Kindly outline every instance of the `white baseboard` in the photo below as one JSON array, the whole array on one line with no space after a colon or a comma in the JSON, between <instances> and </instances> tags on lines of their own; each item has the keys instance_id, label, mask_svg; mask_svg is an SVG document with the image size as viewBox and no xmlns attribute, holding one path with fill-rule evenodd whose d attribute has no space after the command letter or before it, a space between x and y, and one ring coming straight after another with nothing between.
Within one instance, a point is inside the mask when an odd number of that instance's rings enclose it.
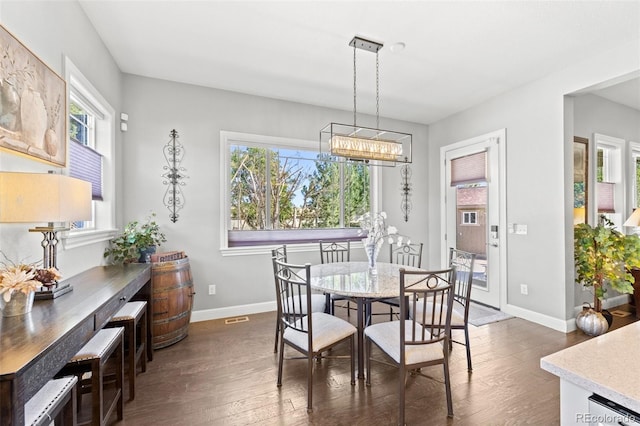
<instances>
[{"instance_id":1,"label":"white baseboard","mask_svg":"<svg viewBox=\"0 0 640 426\"><path fill-rule=\"evenodd\" d=\"M270 302L265 302L253 304L233 306L221 308L193 311L191 315L191 322L195 322L226 318L258 313L274 311L277 309L275 300Z\"/></svg>"},{"instance_id":2,"label":"white baseboard","mask_svg":"<svg viewBox=\"0 0 640 426\"><path fill-rule=\"evenodd\" d=\"M576 330L575 317L581 310L583 306L578 306L574 307L574 314L572 318L564 320L553 317L512 305L508 305L502 309L503 312L562 332L568 333ZM602 303L604 309L607 309L624 304L629 303L629 295L623 294L606 299Z\"/></svg>"}]
</instances>

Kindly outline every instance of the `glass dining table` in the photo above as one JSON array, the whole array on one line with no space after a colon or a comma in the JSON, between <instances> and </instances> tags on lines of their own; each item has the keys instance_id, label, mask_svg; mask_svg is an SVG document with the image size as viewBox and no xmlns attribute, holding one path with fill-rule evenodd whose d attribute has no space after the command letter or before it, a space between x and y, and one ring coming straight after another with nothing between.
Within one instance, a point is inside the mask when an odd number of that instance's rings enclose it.
<instances>
[{"instance_id":1,"label":"glass dining table","mask_svg":"<svg viewBox=\"0 0 640 426\"><path fill-rule=\"evenodd\" d=\"M399 297L400 291L400 269L411 270L422 270L418 268L397 264L385 263L381 262L377 263L374 271L370 270L368 262L351 262L344 262L311 265L311 278L310 285L312 289L321 291L327 294L327 303L329 303L329 294L335 294L351 298L357 303L357 327L358 379L364 379L364 328L366 324L370 302L380 299Z\"/></svg>"}]
</instances>

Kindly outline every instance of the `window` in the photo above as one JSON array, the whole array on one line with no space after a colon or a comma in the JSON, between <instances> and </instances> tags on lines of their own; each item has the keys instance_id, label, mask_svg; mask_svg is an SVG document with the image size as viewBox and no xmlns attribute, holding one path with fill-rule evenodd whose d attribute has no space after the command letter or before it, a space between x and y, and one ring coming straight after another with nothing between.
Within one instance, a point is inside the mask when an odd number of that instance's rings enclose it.
<instances>
[{"instance_id":1,"label":"window","mask_svg":"<svg viewBox=\"0 0 640 426\"><path fill-rule=\"evenodd\" d=\"M631 209L627 209L629 214L631 210L640 207L640 144L632 142L630 143L631 155L630 157L631 161L630 167L631 169L630 178L631 186L630 184L631 198L630 196Z\"/></svg>"},{"instance_id":2,"label":"window","mask_svg":"<svg viewBox=\"0 0 640 426\"><path fill-rule=\"evenodd\" d=\"M478 224L477 217L477 212L475 211L465 211L467 212L462 212L462 224L465 225L474 225Z\"/></svg>"},{"instance_id":3,"label":"window","mask_svg":"<svg viewBox=\"0 0 640 426\"><path fill-rule=\"evenodd\" d=\"M328 154L318 154L317 145L312 142L225 132L221 132L222 157L226 159L224 176L226 201L223 205L225 222L223 247L257 246L284 243L316 242L320 239L351 239L358 238L359 225L356 220L370 208L370 184L369 167L364 163L349 163L332 161Z\"/></svg>"},{"instance_id":4,"label":"window","mask_svg":"<svg viewBox=\"0 0 640 426\"><path fill-rule=\"evenodd\" d=\"M115 186L114 155L115 138L114 123L115 112L108 103L67 57L65 63L65 75L69 92L69 120L68 124L69 148L68 175L91 181L93 202L92 209L92 220L72 223L71 230L64 238L65 249L110 239L114 235L115 225L114 190Z\"/></svg>"},{"instance_id":5,"label":"window","mask_svg":"<svg viewBox=\"0 0 640 426\"><path fill-rule=\"evenodd\" d=\"M596 190L597 210L598 216L603 215L618 227L620 227L624 219L622 214L625 210L625 203L624 184L622 180L624 164L622 160L622 153L625 145L625 141L621 139L595 133L594 138L596 142Z\"/></svg>"}]
</instances>

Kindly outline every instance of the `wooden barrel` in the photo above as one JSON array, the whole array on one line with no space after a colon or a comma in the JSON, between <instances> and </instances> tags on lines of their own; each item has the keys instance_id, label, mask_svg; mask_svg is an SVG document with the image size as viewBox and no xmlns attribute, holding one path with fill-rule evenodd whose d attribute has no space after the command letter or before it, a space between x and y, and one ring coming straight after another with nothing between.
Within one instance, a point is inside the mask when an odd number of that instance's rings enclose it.
<instances>
[{"instance_id":1,"label":"wooden barrel","mask_svg":"<svg viewBox=\"0 0 640 426\"><path fill-rule=\"evenodd\" d=\"M191 314L193 297L193 283L188 256L182 259L164 262L158 262L152 263L153 309L153 348L158 349L171 345L185 338L188 334L188 328Z\"/></svg>"}]
</instances>

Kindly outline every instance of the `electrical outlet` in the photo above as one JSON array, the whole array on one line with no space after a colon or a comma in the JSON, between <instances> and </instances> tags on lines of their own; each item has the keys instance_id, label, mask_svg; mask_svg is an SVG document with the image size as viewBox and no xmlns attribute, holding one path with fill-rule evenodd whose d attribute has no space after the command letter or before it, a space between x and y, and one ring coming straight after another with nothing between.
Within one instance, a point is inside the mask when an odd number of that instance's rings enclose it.
<instances>
[{"instance_id":1,"label":"electrical outlet","mask_svg":"<svg viewBox=\"0 0 640 426\"><path fill-rule=\"evenodd\" d=\"M209 295L215 295L216 293L216 285L209 285Z\"/></svg>"},{"instance_id":2,"label":"electrical outlet","mask_svg":"<svg viewBox=\"0 0 640 426\"><path fill-rule=\"evenodd\" d=\"M520 290L521 294L526 295L528 295L528 286L525 284L521 284L520 286Z\"/></svg>"}]
</instances>

